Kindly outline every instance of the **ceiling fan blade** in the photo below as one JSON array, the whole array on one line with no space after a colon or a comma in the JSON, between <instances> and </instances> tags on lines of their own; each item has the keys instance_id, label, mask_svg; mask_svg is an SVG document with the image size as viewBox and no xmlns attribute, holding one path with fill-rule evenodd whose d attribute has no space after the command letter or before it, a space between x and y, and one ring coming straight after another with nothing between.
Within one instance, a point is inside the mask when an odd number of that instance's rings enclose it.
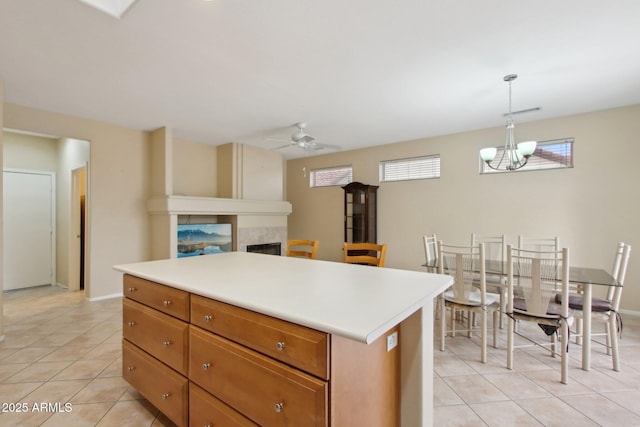
<instances>
[{"instance_id":1,"label":"ceiling fan blade","mask_svg":"<svg viewBox=\"0 0 640 427\"><path fill-rule=\"evenodd\" d=\"M336 145L326 144L314 144L319 148L323 148L335 150L341 150L341 147Z\"/></svg>"},{"instance_id":2,"label":"ceiling fan blade","mask_svg":"<svg viewBox=\"0 0 640 427\"><path fill-rule=\"evenodd\" d=\"M286 139L270 138L265 138L265 141L283 142L286 142L293 143L290 139Z\"/></svg>"},{"instance_id":3,"label":"ceiling fan blade","mask_svg":"<svg viewBox=\"0 0 640 427\"><path fill-rule=\"evenodd\" d=\"M306 134L305 133L299 141L301 141L305 143L309 143L315 140L316 138L310 135Z\"/></svg>"},{"instance_id":4,"label":"ceiling fan blade","mask_svg":"<svg viewBox=\"0 0 640 427\"><path fill-rule=\"evenodd\" d=\"M272 148L271 150L277 150L290 147L295 145L291 144L287 144Z\"/></svg>"}]
</instances>

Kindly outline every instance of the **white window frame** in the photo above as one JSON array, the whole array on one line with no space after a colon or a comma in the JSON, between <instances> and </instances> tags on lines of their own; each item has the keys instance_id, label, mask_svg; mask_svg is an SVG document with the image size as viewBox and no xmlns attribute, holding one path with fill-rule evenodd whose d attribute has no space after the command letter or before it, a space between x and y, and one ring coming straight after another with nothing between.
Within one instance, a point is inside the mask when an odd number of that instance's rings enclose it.
<instances>
[{"instance_id":1,"label":"white window frame","mask_svg":"<svg viewBox=\"0 0 640 427\"><path fill-rule=\"evenodd\" d=\"M540 141L537 143L536 150L530 158L525 166L514 171L496 170L490 168L480 158L480 174L489 174L509 172L514 172L537 171L555 169L566 169L574 167L574 138L563 138L554 140ZM561 146L568 154L564 155L555 153L544 149L544 147L555 146ZM500 158L505 146L497 147L496 159Z\"/></svg>"},{"instance_id":2,"label":"white window frame","mask_svg":"<svg viewBox=\"0 0 640 427\"><path fill-rule=\"evenodd\" d=\"M431 155L381 161L379 164L379 179L381 183L428 179L436 179L440 178L440 167L441 163L439 154Z\"/></svg>"},{"instance_id":3,"label":"white window frame","mask_svg":"<svg viewBox=\"0 0 640 427\"><path fill-rule=\"evenodd\" d=\"M319 188L335 186L343 186L353 182L353 169L351 165L344 165L342 166L337 166L325 168L314 169L310 171L309 184L311 188ZM318 175L323 175L326 174L325 178L325 182L318 183ZM335 179L331 180L331 175L335 175ZM346 174L340 178L341 173Z\"/></svg>"}]
</instances>

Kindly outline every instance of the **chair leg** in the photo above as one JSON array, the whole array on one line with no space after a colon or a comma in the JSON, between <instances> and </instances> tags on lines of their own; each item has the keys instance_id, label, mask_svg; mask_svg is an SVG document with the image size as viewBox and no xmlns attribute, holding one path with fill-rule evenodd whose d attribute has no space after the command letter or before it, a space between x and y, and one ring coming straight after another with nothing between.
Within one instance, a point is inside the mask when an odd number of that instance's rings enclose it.
<instances>
[{"instance_id":1,"label":"chair leg","mask_svg":"<svg viewBox=\"0 0 640 427\"><path fill-rule=\"evenodd\" d=\"M514 334L514 330L515 324L513 317L508 317L507 320L507 368L511 370L513 367Z\"/></svg>"},{"instance_id":2,"label":"chair leg","mask_svg":"<svg viewBox=\"0 0 640 427\"><path fill-rule=\"evenodd\" d=\"M506 290L507 289L503 288L500 291L500 304L499 329L503 329L504 325L503 324L503 320L505 316L506 310Z\"/></svg>"},{"instance_id":3,"label":"chair leg","mask_svg":"<svg viewBox=\"0 0 640 427\"><path fill-rule=\"evenodd\" d=\"M443 351L445 350L446 323L447 323L446 312L446 305L442 297L439 297L440 321L440 350ZM454 309L452 306L451 310L454 311Z\"/></svg>"},{"instance_id":4,"label":"chair leg","mask_svg":"<svg viewBox=\"0 0 640 427\"><path fill-rule=\"evenodd\" d=\"M502 319L502 312L497 310L496 309L493 313L493 346L494 348L498 348L498 322L503 320Z\"/></svg>"},{"instance_id":5,"label":"chair leg","mask_svg":"<svg viewBox=\"0 0 640 427\"><path fill-rule=\"evenodd\" d=\"M619 361L618 340L617 327L616 322L616 318L615 313L611 313L609 317L608 329L608 333L607 337L611 344L611 348L613 367L613 371L619 371Z\"/></svg>"},{"instance_id":6,"label":"chair leg","mask_svg":"<svg viewBox=\"0 0 640 427\"><path fill-rule=\"evenodd\" d=\"M561 323L561 334L562 332L561 341L561 383L567 384L568 370L568 358L567 349L568 341L569 327L568 322L563 320Z\"/></svg>"},{"instance_id":7,"label":"chair leg","mask_svg":"<svg viewBox=\"0 0 640 427\"><path fill-rule=\"evenodd\" d=\"M457 310L452 305L451 310L451 336L455 338L456 322Z\"/></svg>"},{"instance_id":8,"label":"chair leg","mask_svg":"<svg viewBox=\"0 0 640 427\"><path fill-rule=\"evenodd\" d=\"M577 345L582 345L582 318L577 318L575 319L576 325L576 341L575 341Z\"/></svg>"},{"instance_id":9,"label":"chair leg","mask_svg":"<svg viewBox=\"0 0 640 427\"><path fill-rule=\"evenodd\" d=\"M480 314L481 318L481 362L486 364L487 352L487 311L483 309Z\"/></svg>"}]
</instances>

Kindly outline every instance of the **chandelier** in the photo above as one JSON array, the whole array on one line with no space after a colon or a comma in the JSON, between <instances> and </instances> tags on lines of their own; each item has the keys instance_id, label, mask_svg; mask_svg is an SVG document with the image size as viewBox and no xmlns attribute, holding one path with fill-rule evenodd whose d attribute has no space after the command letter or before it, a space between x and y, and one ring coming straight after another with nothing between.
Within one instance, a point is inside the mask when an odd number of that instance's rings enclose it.
<instances>
[{"instance_id":1,"label":"chandelier","mask_svg":"<svg viewBox=\"0 0 640 427\"><path fill-rule=\"evenodd\" d=\"M527 164L529 158L534 152L536 148L536 141L528 141L515 144L514 135L514 122L512 116L511 87L511 82L517 78L517 74L509 74L504 77L504 81L508 82L509 86L509 109L506 126L507 132L504 148L498 161L494 162L497 152L497 148L493 147L480 149L480 158L486 163L489 168L496 170L513 171L521 168Z\"/></svg>"}]
</instances>

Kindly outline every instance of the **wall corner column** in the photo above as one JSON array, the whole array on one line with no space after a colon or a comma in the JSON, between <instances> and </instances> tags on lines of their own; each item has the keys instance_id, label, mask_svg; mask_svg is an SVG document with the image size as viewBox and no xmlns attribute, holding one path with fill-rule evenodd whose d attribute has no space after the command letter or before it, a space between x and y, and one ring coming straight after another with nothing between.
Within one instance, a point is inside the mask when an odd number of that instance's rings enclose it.
<instances>
[{"instance_id":1,"label":"wall corner column","mask_svg":"<svg viewBox=\"0 0 640 427\"><path fill-rule=\"evenodd\" d=\"M4 222L3 215L3 173L0 177L0 271L4 271L3 266L3 256L4 258L3 249L4 244L3 227ZM3 82L0 77L0 164L4 165L3 154L3 116L4 118L3 109L4 104L3 95ZM3 289L4 291L3 275L0 273L0 314L3 312ZM4 340L3 316L0 315L0 341Z\"/></svg>"}]
</instances>

